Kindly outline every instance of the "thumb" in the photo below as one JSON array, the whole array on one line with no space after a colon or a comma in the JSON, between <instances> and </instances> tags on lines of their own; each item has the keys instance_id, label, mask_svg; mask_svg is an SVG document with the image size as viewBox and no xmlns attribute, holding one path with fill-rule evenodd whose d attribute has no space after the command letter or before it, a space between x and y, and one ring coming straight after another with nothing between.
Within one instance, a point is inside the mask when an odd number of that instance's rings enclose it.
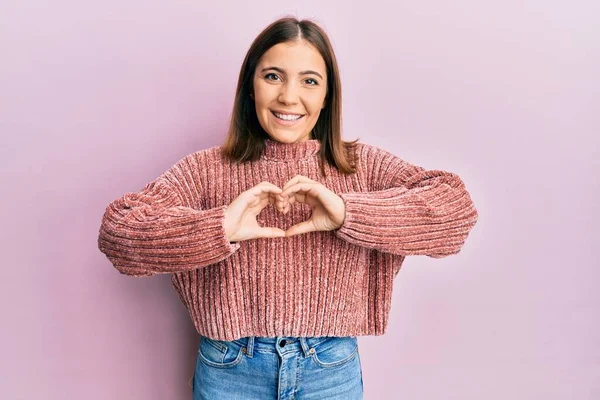
<instances>
[{"instance_id":1,"label":"thumb","mask_svg":"<svg viewBox=\"0 0 600 400\"><path fill-rule=\"evenodd\" d=\"M285 236L287 237L300 234L316 231L317 230L312 222L312 220L308 220L292 226L285 231Z\"/></svg>"},{"instance_id":2,"label":"thumb","mask_svg":"<svg viewBox=\"0 0 600 400\"><path fill-rule=\"evenodd\" d=\"M284 237L286 236L286 232L281 229L277 228L269 227L261 227L256 230L255 231L256 235L255 238L271 238Z\"/></svg>"}]
</instances>

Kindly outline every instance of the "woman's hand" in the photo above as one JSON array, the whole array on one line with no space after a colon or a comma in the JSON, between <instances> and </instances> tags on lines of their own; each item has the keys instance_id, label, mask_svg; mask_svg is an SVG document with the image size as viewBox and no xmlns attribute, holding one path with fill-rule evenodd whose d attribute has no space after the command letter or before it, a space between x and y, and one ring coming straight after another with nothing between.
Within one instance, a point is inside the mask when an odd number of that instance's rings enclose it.
<instances>
[{"instance_id":1,"label":"woman's hand","mask_svg":"<svg viewBox=\"0 0 600 400\"><path fill-rule=\"evenodd\" d=\"M282 189L268 182L262 182L257 185L241 193L235 200L230 203L225 212L225 216L224 227L227 238L230 242L236 242L258 238L265 238L286 237L285 233L282 229L271 227L261 227L256 220L256 216L269 204L274 204L276 201L275 195L280 194Z\"/></svg>"},{"instance_id":2,"label":"woman's hand","mask_svg":"<svg viewBox=\"0 0 600 400\"><path fill-rule=\"evenodd\" d=\"M314 208L310 219L290 227L285 233L285 237L315 231L329 231L337 229L342 226L345 218L345 204L341 198L322 184L318 182L301 175L297 175L285 184L281 193L275 195L277 198L277 207L280 212L285 213L289 212L290 208L295 202L304 203Z\"/></svg>"}]
</instances>

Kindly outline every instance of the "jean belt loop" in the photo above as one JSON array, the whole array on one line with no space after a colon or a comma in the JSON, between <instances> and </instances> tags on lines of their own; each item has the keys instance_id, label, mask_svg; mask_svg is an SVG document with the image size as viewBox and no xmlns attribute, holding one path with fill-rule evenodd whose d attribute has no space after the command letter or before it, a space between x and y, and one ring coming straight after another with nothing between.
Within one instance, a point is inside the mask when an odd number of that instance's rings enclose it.
<instances>
[{"instance_id":1,"label":"jean belt loop","mask_svg":"<svg viewBox=\"0 0 600 400\"><path fill-rule=\"evenodd\" d=\"M308 357L310 355L309 350L310 352L310 348L307 342L307 341L306 337L299 337L300 343L305 356L306 357Z\"/></svg>"},{"instance_id":2,"label":"jean belt loop","mask_svg":"<svg viewBox=\"0 0 600 400\"><path fill-rule=\"evenodd\" d=\"M255 336L250 336L248 337L247 346L247 356L251 358L253 357L253 353L254 343Z\"/></svg>"}]
</instances>

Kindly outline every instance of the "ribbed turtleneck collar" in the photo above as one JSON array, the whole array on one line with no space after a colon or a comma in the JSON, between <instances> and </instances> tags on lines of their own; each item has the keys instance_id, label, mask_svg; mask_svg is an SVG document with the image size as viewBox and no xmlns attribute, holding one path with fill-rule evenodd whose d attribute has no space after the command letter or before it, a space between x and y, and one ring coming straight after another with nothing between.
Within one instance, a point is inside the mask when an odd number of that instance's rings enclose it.
<instances>
[{"instance_id":1,"label":"ribbed turtleneck collar","mask_svg":"<svg viewBox=\"0 0 600 400\"><path fill-rule=\"evenodd\" d=\"M296 161L309 158L315 155L319 152L321 145L320 141L317 139L310 139L302 142L290 143L284 143L269 139L265 139L265 147L262 154L262 158L266 160L287 161Z\"/></svg>"}]
</instances>

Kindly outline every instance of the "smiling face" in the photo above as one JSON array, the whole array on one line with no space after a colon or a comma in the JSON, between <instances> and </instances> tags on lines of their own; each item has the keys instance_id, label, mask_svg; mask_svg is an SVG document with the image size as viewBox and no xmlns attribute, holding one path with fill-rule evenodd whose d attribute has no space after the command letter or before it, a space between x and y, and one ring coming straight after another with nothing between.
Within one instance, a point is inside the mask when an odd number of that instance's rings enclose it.
<instances>
[{"instance_id":1,"label":"smiling face","mask_svg":"<svg viewBox=\"0 0 600 400\"><path fill-rule=\"evenodd\" d=\"M261 58L254 73L253 84L253 98L258 120L263 129L267 132L271 139L285 143L301 142L310 139L310 134L319 117L321 109L325 107L325 100L327 89L327 78L325 61L317 50L308 42L302 40L297 42L288 42L280 43L270 48Z\"/></svg>"}]
</instances>

